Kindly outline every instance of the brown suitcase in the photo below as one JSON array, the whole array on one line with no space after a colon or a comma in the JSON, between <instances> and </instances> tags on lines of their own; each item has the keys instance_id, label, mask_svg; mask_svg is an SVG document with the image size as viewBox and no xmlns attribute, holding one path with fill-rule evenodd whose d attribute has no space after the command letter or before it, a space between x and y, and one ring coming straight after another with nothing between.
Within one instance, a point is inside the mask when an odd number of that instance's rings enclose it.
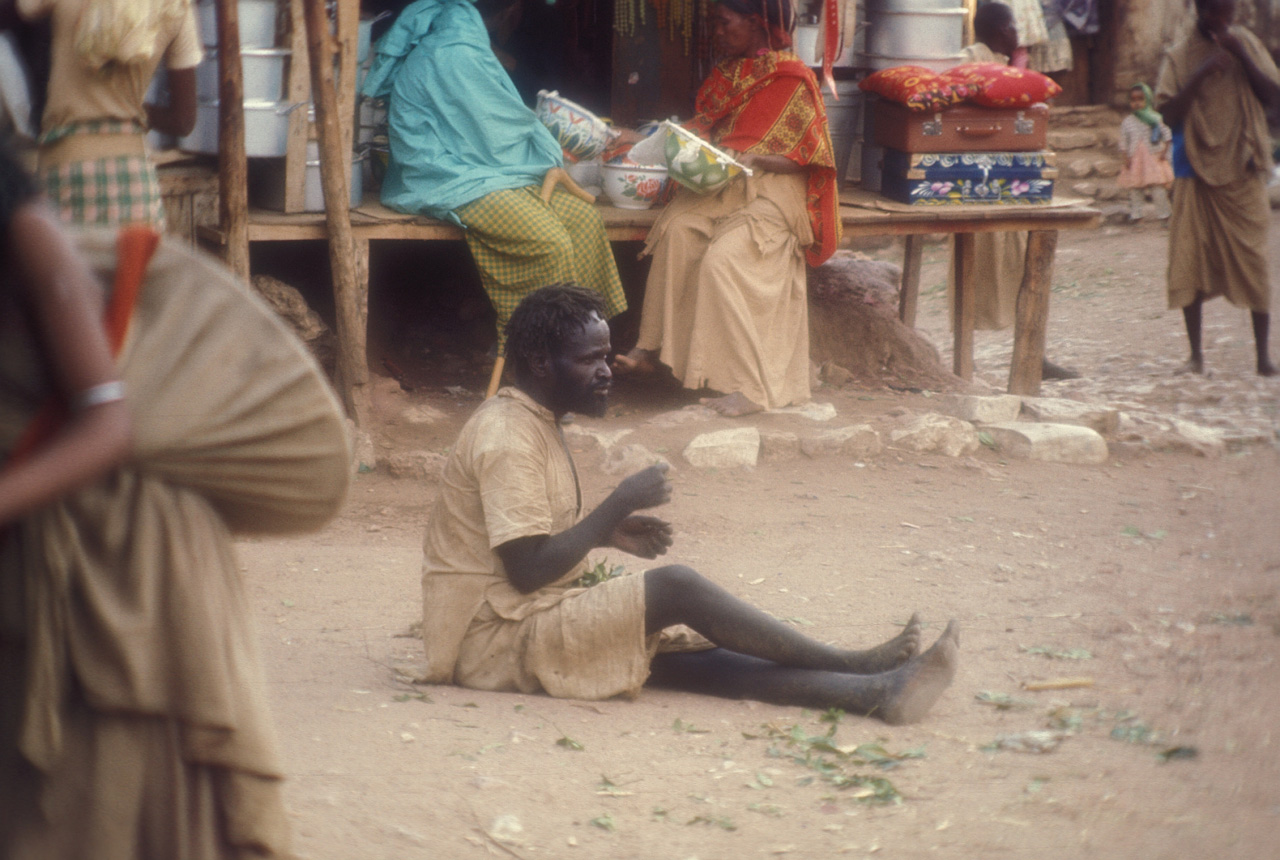
<instances>
[{"instance_id":1,"label":"brown suitcase","mask_svg":"<svg viewBox=\"0 0 1280 860\"><path fill-rule=\"evenodd\" d=\"M1028 108L989 108L970 105L957 105L941 110L912 111L903 105L882 99L875 99L870 114L872 138L878 145L912 153L1035 151L1047 149L1048 105L1034 104Z\"/></svg>"}]
</instances>

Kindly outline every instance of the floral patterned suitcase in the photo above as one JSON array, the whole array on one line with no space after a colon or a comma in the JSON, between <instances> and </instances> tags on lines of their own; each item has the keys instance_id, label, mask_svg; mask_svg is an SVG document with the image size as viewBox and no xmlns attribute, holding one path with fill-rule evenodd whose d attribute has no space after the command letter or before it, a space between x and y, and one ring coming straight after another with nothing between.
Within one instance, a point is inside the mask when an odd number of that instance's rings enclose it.
<instances>
[{"instance_id":1,"label":"floral patterned suitcase","mask_svg":"<svg viewBox=\"0 0 1280 860\"><path fill-rule=\"evenodd\" d=\"M1052 199L1054 182L1057 175L1056 153L1045 150L1034 152L981 152L913 153L887 148L884 152L880 194L904 204L939 205L969 203L1012 204L1042 203Z\"/></svg>"}]
</instances>

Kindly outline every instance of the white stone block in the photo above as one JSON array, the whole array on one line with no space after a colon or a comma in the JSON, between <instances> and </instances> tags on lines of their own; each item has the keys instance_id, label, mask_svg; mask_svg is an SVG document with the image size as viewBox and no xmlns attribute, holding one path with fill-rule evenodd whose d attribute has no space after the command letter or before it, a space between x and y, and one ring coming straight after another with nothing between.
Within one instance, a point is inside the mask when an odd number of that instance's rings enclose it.
<instances>
[{"instance_id":1,"label":"white stone block","mask_svg":"<svg viewBox=\"0 0 1280 860\"><path fill-rule=\"evenodd\" d=\"M683 457L693 466L701 469L747 467L754 467L758 461L761 439L758 429L752 426L705 433L694 438L684 450Z\"/></svg>"},{"instance_id":2,"label":"white stone block","mask_svg":"<svg viewBox=\"0 0 1280 860\"><path fill-rule=\"evenodd\" d=\"M983 430L991 436L1000 453L1016 458L1075 464L1097 464L1105 462L1108 456L1108 448L1106 442L1100 434L1090 428L1077 425L1017 422L985 426Z\"/></svg>"}]
</instances>

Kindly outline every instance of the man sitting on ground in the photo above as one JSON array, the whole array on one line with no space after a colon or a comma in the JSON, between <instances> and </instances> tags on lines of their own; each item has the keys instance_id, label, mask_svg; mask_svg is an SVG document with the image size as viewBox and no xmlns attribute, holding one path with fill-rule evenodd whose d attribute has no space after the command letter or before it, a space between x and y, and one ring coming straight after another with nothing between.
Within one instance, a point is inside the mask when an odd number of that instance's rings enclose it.
<instances>
[{"instance_id":1,"label":"man sitting on ground","mask_svg":"<svg viewBox=\"0 0 1280 860\"><path fill-rule=\"evenodd\" d=\"M900 724L921 719L952 680L957 663L958 630L952 622L933 647L918 656L920 625L914 615L900 635L867 651L844 650L818 642L741 600L687 566L669 565L580 587L589 550L609 546L649 560L665 553L672 541L670 524L635 512L663 505L671 496L664 463L627 477L600 505L583 517L581 490L559 422L569 412L603 416L610 388L610 337L599 293L561 284L530 294L515 310L507 327L507 356L516 382L482 404L464 427L448 459L424 539L423 626L428 681L494 691L545 692L556 697L595 699L636 694L646 680L665 687L814 708L838 708ZM705 638L697 652L673 652L672 629L684 624Z\"/></svg>"}]
</instances>

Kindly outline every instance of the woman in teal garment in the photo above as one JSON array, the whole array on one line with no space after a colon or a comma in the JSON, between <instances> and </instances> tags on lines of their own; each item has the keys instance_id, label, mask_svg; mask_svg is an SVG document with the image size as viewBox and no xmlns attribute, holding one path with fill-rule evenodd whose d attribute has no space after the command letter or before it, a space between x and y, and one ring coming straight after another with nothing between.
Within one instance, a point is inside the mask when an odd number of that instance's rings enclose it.
<instances>
[{"instance_id":1,"label":"woman in teal garment","mask_svg":"<svg viewBox=\"0 0 1280 860\"><path fill-rule=\"evenodd\" d=\"M558 142L522 101L490 45L490 33L518 15L519 3L508 0L419 0L406 8L376 47L376 56L362 93L388 101L390 160L381 195L382 203L397 211L434 216L463 226L484 287L497 311L499 333L523 295L550 283L574 282L604 294L610 317L626 310L626 301L603 223L593 206L557 186L545 202L540 191L549 173L562 168L563 156Z\"/></svg>"}]
</instances>

